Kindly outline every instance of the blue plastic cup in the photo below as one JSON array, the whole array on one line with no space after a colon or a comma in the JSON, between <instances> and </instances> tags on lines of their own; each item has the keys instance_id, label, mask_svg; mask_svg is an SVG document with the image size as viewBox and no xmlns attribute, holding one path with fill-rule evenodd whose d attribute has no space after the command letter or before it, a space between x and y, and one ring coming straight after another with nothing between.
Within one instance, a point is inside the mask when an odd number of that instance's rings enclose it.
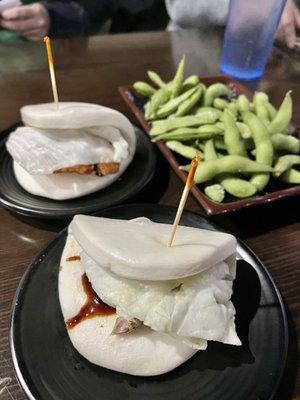
<instances>
[{"instance_id":1,"label":"blue plastic cup","mask_svg":"<svg viewBox=\"0 0 300 400\"><path fill-rule=\"evenodd\" d=\"M224 40L221 62L221 72L233 78L240 80L255 80L260 79L263 74L267 59L271 52L277 28L286 0L231 0L229 10Z\"/></svg>"}]
</instances>

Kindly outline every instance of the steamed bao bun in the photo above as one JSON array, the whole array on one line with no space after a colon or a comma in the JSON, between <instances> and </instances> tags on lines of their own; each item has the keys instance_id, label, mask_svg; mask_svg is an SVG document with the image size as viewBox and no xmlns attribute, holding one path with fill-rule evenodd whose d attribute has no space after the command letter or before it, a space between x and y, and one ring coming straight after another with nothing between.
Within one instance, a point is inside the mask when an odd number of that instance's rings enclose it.
<instances>
[{"instance_id":1,"label":"steamed bao bun","mask_svg":"<svg viewBox=\"0 0 300 400\"><path fill-rule=\"evenodd\" d=\"M75 348L91 362L110 369L135 375L149 376L162 374L171 370L183 363L199 350L205 350L209 341L213 340L232 345L241 345L235 330L235 310L230 298L232 294L232 285L236 271L236 239L228 234L187 227L179 226L173 246L167 249L166 244L171 225L155 223L143 217L128 221L76 215L70 225L68 237L62 256L59 277L59 296L62 312L66 322L77 315L86 301L81 279L85 273L93 289L104 303L116 309L116 314L99 316L84 320L67 331ZM135 318L143 322L142 326L129 333L116 335L111 334L118 315L129 321ZM67 261L67 257L80 256L74 261Z\"/></svg>"},{"instance_id":2,"label":"steamed bao bun","mask_svg":"<svg viewBox=\"0 0 300 400\"><path fill-rule=\"evenodd\" d=\"M95 104L71 102L60 102L58 111L54 103L25 106L21 108L21 116L25 127L18 128L10 134L6 147L14 160L13 167L17 182L29 193L57 200L62 200L74 198L89 194L102 189L111 184L122 175L132 160L135 152L136 144L136 137L132 124L124 115L115 110ZM102 163L119 163L119 168L118 172L103 176L89 175L80 175L76 173L53 173L57 170L79 165L90 165Z\"/></svg>"},{"instance_id":3,"label":"steamed bao bun","mask_svg":"<svg viewBox=\"0 0 300 400\"><path fill-rule=\"evenodd\" d=\"M150 376L162 374L174 369L194 355L197 351L167 334L154 331L145 325L128 334L118 335L111 334L118 316L114 315L97 316L84 320L68 331L71 342L77 351L89 361L97 365L113 370L133 375ZM59 297L63 316L65 321L76 316L87 299L82 285L81 278L85 272L82 263L78 261L67 262L67 258L79 254L81 248L71 234L67 240L62 256L59 277Z\"/></svg>"}]
</instances>

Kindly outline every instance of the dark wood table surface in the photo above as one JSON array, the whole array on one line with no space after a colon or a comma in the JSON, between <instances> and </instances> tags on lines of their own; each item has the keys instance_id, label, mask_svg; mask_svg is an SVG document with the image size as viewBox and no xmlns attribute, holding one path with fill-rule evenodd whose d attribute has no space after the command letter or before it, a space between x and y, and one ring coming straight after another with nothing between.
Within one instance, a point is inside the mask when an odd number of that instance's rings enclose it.
<instances>
[{"instance_id":1,"label":"dark wood table surface","mask_svg":"<svg viewBox=\"0 0 300 400\"><path fill-rule=\"evenodd\" d=\"M180 33L168 33L162 32L119 35L55 41L54 46L60 100L93 102L118 109L132 118L118 94L117 87L145 78L146 69L154 69L167 80L172 76L176 63L184 51L187 59L187 72L201 75L218 74L222 33L215 31L198 32L187 31ZM282 294L287 310L289 326L289 349L285 372L275 400L300 399L300 378L298 368L298 344L300 332L299 270L300 248L300 208L299 197L250 209L232 215L215 217L213 220L241 237L265 264L273 277ZM39 250L61 228L54 224L20 219L0 206L0 377L12 377L12 382L0 396L2 400L26 399L14 376L8 340L10 310L14 294L22 275ZM0 45L0 131L20 120L19 111L21 105L52 101L47 65L43 43L23 43L16 45ZM274 49L260 88L267 91L273 103L278 106L286 90L292 89L295 108L294 121L300 126L300 59L295 55ZM159 189L155 197L152 190L145 193L141 200L150 202L157 201L164 204L177 206L183 186L172 171L168 179L166 162L160 160L160 169L153 186ZM202 213L200 206L190 197L186 209Z\"/></svg>"}]
</instances>

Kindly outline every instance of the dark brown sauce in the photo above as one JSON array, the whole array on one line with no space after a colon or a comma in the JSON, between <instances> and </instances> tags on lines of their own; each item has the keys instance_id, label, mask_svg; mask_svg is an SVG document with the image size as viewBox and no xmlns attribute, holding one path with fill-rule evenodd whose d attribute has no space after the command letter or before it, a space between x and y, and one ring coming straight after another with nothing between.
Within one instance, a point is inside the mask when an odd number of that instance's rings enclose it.
<instances>
[{"instance_id":1,"label":"dark brown sauce","mask_svg":"<svg viewBox=\"0 0 300 400\"><path fill-rule=\"evenodd\" d=\"M103 316L110 315L114 314L116 312L115 308L110 307L101 300L93 289L89 280L85 273L82 277L82 284L85 292L87 296L87 300L84 306L82 307L77 315L66 322L67 329L71 329L75 326L81 322L86 319L92 318L99 315Z\"/></svg>"},{"instance_id":2,"label":"dark brown sauce","mask_svg":"<svg viewBox=\"0 0 300 400\"><path fill-rule=\"evenodd\" d=\"M66 261L70 262L71 261L77 261L81 260L80 256L71 256L67 258Z\"/></svg>"}]
</instances>

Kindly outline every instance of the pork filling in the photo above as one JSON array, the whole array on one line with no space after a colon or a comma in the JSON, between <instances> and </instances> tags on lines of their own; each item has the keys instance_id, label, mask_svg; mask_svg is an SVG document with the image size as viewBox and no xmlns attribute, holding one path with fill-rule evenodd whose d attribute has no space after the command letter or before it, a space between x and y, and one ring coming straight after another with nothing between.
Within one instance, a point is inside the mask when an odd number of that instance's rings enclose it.
<instances>
[{"instance_id":1,"label":"pork filling","mask_svg":"<svg viewBox=\"0 0 300 400\"><path fill-rule=\"evenodd\" d=\"M117 173L119 171L120 163L114 162L106 162L108 163L104 163L81 165L77 165L70 167L61 168L54 171L54 174L67 173L74 173L82 175L91 175L93 174L99 176L104 176Z\"/></svg>"}]
</instances>

